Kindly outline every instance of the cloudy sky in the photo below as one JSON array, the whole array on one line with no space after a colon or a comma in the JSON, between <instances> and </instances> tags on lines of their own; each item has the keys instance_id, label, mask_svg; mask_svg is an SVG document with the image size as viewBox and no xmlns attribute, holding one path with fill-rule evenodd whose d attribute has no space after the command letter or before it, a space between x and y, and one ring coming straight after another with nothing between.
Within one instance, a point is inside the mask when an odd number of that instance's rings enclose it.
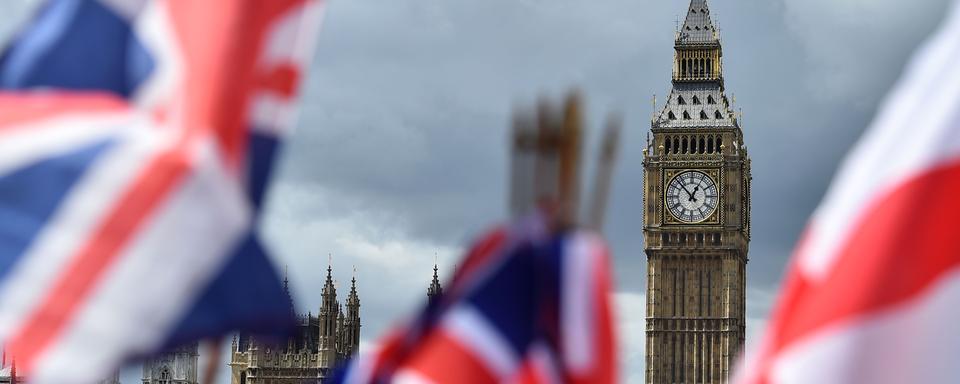
<instances>
[{"instance_id":1,"label":"cloudy sky","mask_svg":"<svg viewBox=\"0 0 960 384\"><path fill-rule=\"evenodd\" d=\"M358 268L365 343L373 343L379 333L422 301L436 255L443 270L448 272L473 234L505 217L506 148L510 109L542 96L555 97L570 87L582 87L588 99L588 119L596 128L610 110L624 113L626 125L606 229L615 257L625 382L642 383L645 267L641 230L642 148L649 125L652 95L669 91L673 34L678 16L686 14L687 0L496 0L474 1L424 0L356 0L331 2L306 91L302 120L287 151L280 178L272 192L265 230L280 262L289 264L301 310L316 310L328 253L332 254L336 278L347 283L354 265ZM727 88L743 111L746 140L753 157L753 237L748 268L749 334L760 330L796 238L846 150L869 123L877 105L916 46L936 27L948 1L840 0L714 0L710 3L724 40Z\"/></svg>"},{"instance_id":2,"label":"cloudy sky","mask_svg":"<svg viewBox=\"0 0 960 384\"><path fill-rule=\"evenodd\" d=\"M511 108L542 96L556 97L571 87L582 88L587 98L589 122L596 128L610 110L625 115L625 128L606 229L615 257L618 308L625 382L642 383L645 268L642 237L642 150L649 123L652 95L669 91L673 33L678 18L686 12L688 0L331 0L316 51L316 57L305 88L301 120L289 143L270 197L263 229L280 265L287 265L300 311L317 311L329 254L339 286L345 289L356 266L362 304L363 346L370 346L393 322L411 313L423 300L436 258L445 277L472 236L506 216L506 143ZM746 141L753 158L753 232L748 269L748 334L760 331L793 244L828 183L841 156L864 129L912 51L937 25L948 0L712 0L710 4L723 36L727 89L743 110ZM4 2L6 23L0 23L0 33L9 31L33 1ZM123 372L124 383L140 382L137 367ZM596 148L595 134L588 145Z\"/></svg>"}]
</instances>

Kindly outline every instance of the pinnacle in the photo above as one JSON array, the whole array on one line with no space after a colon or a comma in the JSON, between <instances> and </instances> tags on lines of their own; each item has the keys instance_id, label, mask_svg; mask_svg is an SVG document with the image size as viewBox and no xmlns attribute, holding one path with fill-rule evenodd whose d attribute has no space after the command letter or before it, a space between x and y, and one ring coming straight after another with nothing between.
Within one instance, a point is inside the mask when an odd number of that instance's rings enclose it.
<instances>
[{"instance_id":1,"label":"pinnacle","mask_svg":"<svg viewBox=\"0 0 960 384\"><path fill-rule=\"evenodd\" d=\"M438 267L435 263L433 278L429 287L428 288L428 299L432 299L437 296L439 296L442 292L442 287L439 281L438 272Z\"/></svg>"},{"instance_id":2,"label":"pinnacle","mask_svg":"<svg viewBox=\"0 0 960 384\"><path fill-rule=\"evenodd\" d=\"M715 43L719 42L719 38L716 32L716 28L710 16L710 10L706 0L691 0L685 19L677 38L677 43L700 44Z\"/></svg>"}]
</instances>

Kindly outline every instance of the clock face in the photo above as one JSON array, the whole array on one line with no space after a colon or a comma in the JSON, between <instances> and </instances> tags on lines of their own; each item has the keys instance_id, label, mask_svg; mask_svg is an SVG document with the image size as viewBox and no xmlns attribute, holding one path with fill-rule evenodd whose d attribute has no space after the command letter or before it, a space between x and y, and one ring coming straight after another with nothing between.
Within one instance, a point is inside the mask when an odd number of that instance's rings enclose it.
<instances>
[{"instance_id":1,"label":"clock face","mask_svg":"<svg viewBox=\"0 0 960 384\"><path fill-rule=\"evenodd\" d=\"M716 208L719 200L716 184L707 174L699 171L684 171L673 178L667 187L665 201L667 208L676 219L685 223L696 223L701 222L709 218Z\"/></svg>"}]
</instances>

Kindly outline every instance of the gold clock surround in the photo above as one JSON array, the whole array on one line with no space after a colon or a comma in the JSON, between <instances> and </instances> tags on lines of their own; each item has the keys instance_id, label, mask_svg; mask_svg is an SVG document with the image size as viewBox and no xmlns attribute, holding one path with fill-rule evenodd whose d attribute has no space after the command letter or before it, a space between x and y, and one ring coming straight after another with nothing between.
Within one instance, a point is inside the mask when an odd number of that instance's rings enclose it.
<instances>
[{"instance_id":1,"label":"gold clock surround","mask_svg":"<svg viewBox=\"0 0 960 384\"><path fill-rule=\"evenodd\" d=\"M723 185L722 174L719 169L713 168L675 168L673 169L664 169L663 174L664 178L661 183L664 187L661 195L660 204L661 214L664 219L664 225L676 225L693 226L711 224L715 225L721 223L722 221L724 195L722 185ZM667 196L666 189L669 184L674 178L683 173L692 171L702 173L706 175L713 181L717 188L718 192L718 200L717 205L709 216L702 220L694 222L687 222L677 219L667 208Z\"/></svg>"}]
</instances>

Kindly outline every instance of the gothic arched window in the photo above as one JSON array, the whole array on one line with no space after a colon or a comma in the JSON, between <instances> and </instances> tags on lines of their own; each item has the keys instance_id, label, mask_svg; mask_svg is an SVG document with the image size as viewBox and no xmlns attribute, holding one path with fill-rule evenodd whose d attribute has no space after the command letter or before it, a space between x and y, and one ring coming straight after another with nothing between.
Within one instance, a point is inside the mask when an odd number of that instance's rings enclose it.
<instances>
[{"instance_id":1,"label":"gothic arched window","mask_svg":"<svg viewBox=\"0 0 960 384\"><path fill-rule=\"evenodd\" d=\"M707 103L713 105L711 104L716 104L716 102L712 95L708 95L707 102Z\"/></svg>"},{"instance_id":2,"label":"gothic arched window","mask_svg":"<svg viewBox=\"0 0 960 384\"><path fill-rule=\"evenodd\" d=\"M686 111L684 111L683 114L683 119L686 120L690 120L691 118L690 114Z\"/></svg>"},{"instance_id":3,"label":"gothic arched window","mask_svg":"<svg viewBox=\"0 0 960 384\"><path fill-rule=\"evenodd\" d=\"M706 148L705 145L705 140L703 136L702 135L699 139L698 148L698 152L701 154L705 153Z\"/></svg>"},{"instance_id":4,"label":"gothic arched window","mask_svg":"<svg viewBox=\"0 0 960 384\"><path fill-rule=\"evenodd\" d=\"M680 143L678 138L674 138L673 141L673 153L676 154L678 153L679 149L679 143Z\"/></svg>"},{"instance_id":5,"label":"gothic arched window","mask_svg":"<svg viewBox=\"0 0 960 384\"><path fill-rule=\"evenodd\" d=\"M676 120L676 115L672 112L674 111L669 111L668 114L668 119L671 120Z\"/></svg>"},{"instance_id":6,"label":"gothic arched window","mask_svg":"<svg viewBox=\"0 0 960 384\"><path fill-rule=\"evenodd\" d=\"M170 384L172 383L172 379L170 371L168 367L163 367L160 372L158 383L161 384Z\"/></svg>"},{"instance_id":7,"label":"gothic arched window","mask_svg":"<svg viewBox=\"0 0 960 384\"><path fill-rule=\"evenodd\" d=\"M715 112L715 118L717 119L721 119L723 118L722 113L718 110L716 111Z\"/></svg>"},{"instance_id":8,"label":"gothic arched window","mask_svg":"<svg viewBox=\"0 0 960 384\"><path fill-rule=\"evenodd\" d=\"M704 120L708 120L709 118L707 114L702 110L700 114L700 118Z\"/></svg>"},{"instance_id":9,"label":"gothic arched window","mask_svg":"<svg viewBox=\"0 0 960 384\"><path fill-rule=\"evenodd\" d=\"M678 96L678 104L681 105L686 105L686 102L682 96Z\"/></svg>"},{"instance_id":10,"label":"gothic arched window","mask_svg":"<svg viewBox=\"0 0 960 384\"><path fill-rule=\"evenodd\" d=\"M693 103L695 105L700 105L701 103L698 97L697 96L693 96L692 104Z\"/></svg>"}]
</instances>

